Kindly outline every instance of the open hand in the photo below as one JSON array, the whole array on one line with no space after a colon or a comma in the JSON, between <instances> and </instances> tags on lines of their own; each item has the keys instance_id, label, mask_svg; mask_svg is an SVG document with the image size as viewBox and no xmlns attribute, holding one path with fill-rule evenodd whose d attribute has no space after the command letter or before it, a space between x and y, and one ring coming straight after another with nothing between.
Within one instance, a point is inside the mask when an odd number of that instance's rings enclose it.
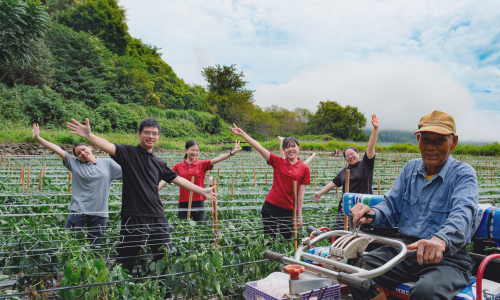
<instances>
[{"instance_id":1,"label":"open hand","mask_svg":"<svg viewBox=\"0 0 500 300\"><path fill-rule=\"evenodd\" d=\"M238 152L241 151L240 142L241 141L236 140L234 147L232 151L233 155Z\"/></svg>"},{"instance_id":2,"label":"open hand","mask_svg":"<svg viewBox=\"0 0 500 300\"><path fill-rule=\"evenodd\" d=\"M232 133L240 136L242 136L246 133L240 128L239 128L233 123L234 128L232 127L229 128L232 130Z\"/></svg>"},{"instance_id":3,"label":"open hand","mask_svg":"<svg viewBox=\"0 0 500 300\"><path fill-rule=\"evenodd\" d=\"M437 237L432 237L430 240L422 239L410 245L407 245L407 249L410 250L418 249L417 252L417 260L420 266L425 262L427 264L434 263L438 263L441 261L443 254L442 254L446 249L446 242L441 239Z\"/></svg>"},{"instance_id":4,"label":"open hand","mask_svg":"<svg viewBox=\"0 0 500 300\"><path fill-rule=\"evenodd\" d=\"M316 192L315 191L314 196L313 200L314 198L314 203L317 203L319 200L321 196L320 192Z\"/></svg>"},{"instance_id":5,"label":"open hand","mask_svg":"<svg viewBox=\"0 0 500 300\"><path fill-rule=\"evenodd\" d=\"M86 118L86 125L83 125L73 118L71 119L73 123L67 122L66 126L73 131L69 131L69 133L75 134L81 137L86 139L90 136L91 132L91 129L89 124L89 120L90 119Z\"/></svg>"},{"instance_id":6,"label":"open hand","mask_svg":"<svg viewBox=\"0 0 500 300\"><path fill-rule=\"evenodd\" d=\"M374 113L372 116L372 124L374 128L378 128L379 127L379 123L378 118Z\"/></svg>"},{"instance_id":7,"label":"open hand","mask_svg":"<svg viewBox=\"0 0 500 300\"><path fill-rule=\"evenodd\" d=\"M36 122L35 124L34 122L32 131L33 137L34 138L36 139L38 136L39 138L39 126Z\"/></svg>"},{"instance_id":8,"label":"open hand","mask_svg":"<svg viewBox=\"0 0 500 300\"><path fill-rule=\"evenodd\" d=\"M283 142L285 138L280 136L278 136L279 141L282 142Z\"/></svg>"},{"instance_id":9,"label":"open hand","mask_svg":"<svg viewBox=\"0 0 500 300\"><path fill-rule=\"evenodd\" d=\"M211 203L214 203L217 199L217 194L214 192L215 186L213 187L207 188L203 191L202 195L208 199Z\"/></svg>"}]
</instances>

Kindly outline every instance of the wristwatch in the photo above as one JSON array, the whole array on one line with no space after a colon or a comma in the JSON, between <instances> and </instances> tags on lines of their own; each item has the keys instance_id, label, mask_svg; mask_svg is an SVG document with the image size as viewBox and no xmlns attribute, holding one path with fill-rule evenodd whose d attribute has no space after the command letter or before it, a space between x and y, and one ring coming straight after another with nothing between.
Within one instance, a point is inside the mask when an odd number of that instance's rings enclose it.
<instances>
[{"instance_id":1,"label":"wristwatch","mask_svg":"<svg viewBox=\"0 0 500 300\"><path fill-rule=\"evenodd\" d=\"M231 156L235 155L231 152L233 151L231 149L229 153Z\"/></svg>"}]
</instances>

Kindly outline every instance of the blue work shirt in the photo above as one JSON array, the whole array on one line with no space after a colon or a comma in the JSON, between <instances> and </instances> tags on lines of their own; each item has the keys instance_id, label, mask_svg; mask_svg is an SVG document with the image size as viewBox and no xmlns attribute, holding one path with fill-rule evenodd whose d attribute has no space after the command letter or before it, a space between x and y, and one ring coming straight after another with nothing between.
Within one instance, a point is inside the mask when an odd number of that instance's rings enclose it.
<instances>
[{"instance_id":1,"label":"blue work shirt","mask_svg":"<svg viewBox=\"0 0 500 300\"><path fill-rule=\"evenodd\" d=\"M440 172L427 181L426 176L426 166L422 159L413 159L406 164L389 192L384 196L384 200L372 208L376 213L376 217L371 224L375 227L398 227L400 232L406 236L421 239L429 239L435 236L445 241L447 245L446 253L452 255L471 242L471 233L472 221L478 209L478 186L475 170L468 164L457 160L450 156Z\"/></svg>"}]
</instances>

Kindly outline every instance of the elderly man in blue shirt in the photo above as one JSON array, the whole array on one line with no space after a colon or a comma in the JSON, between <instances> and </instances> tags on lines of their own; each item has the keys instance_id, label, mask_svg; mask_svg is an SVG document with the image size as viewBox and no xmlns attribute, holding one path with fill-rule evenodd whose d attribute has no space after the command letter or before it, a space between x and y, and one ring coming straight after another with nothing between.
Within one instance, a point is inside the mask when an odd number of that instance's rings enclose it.
<instances>
[{"instance_id":1,"label":"elderly man in blue shirt","mask_svg":"<svg viewBox=\"0 0 500 300\"><path fill-rule=\"evenodd\" d=\"M355 300L386 299L382 290L376 285L393 286L406 282L416 282L409 292L409 300L452 299L461 289L469 283L474 263L469 256L465 246L471 242L471 231L472 221L478 207L478 186L475 170L469 165L453 158L450 154L455 148L458 142L454 120L451 115L438 111L434 111L430 114L422 117L418 125L417 138L422 158L411 160L404 167L391 190L386 194L383 201L372 208L358 203L351 210L353 222L370 223L375 227L398 227L400 232L405 235L404 241L409 249L418 249L417 260L406 259L385 274L372 279L372 288L367 292L351 289ZM378 267L399 253L396 247L384 246L365 255L366 269L370 270ZM362 217L365 212L375 213L375 219L367 219Z\"/></svg>"}]
</instances>

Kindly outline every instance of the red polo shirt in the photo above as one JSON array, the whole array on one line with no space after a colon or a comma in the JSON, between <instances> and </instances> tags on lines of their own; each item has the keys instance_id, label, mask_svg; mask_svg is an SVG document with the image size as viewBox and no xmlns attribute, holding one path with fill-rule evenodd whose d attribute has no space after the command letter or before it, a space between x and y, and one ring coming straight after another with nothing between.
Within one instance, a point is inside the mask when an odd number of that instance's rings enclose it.
<instances>
[{"instance_id":1,"label":"red polo shirt","mask_svg":"<svg viewBox=\"0 0 500 300\"><path fill-rule=\"evenodd\" d=\"M192 176L195 176L194 184L203 188L205 187L205 182L206 172L213 169L213 167L211 164L211 160L199 161L196 159L190 164L185 160L176 164L172 169L174 171L180 176L190 181L191 181ZM190 191L180 187L180 193L179 202L189 202L189 197ZM193 192L192 201L203 201L207 199L200 194Z\"/></svg>"},{"instance_id":2,"label":"red polo shirt","mask_svg":"<svg viewBox=\"0 0 500 300\"><path fill-rule=\"evenodd\" d=\"M294 209L294 200L293 181L297 181L297 193L300 185L311 185L310 176L310 171L308 166L302 163L300 157L295 164L291 165L287 158L284 159L271 153L268 164L272 166L274 170L273 177L273 185L270 191L267 195L265 201L285 209L292 210Z\"/></svg>"}]
</instances>

